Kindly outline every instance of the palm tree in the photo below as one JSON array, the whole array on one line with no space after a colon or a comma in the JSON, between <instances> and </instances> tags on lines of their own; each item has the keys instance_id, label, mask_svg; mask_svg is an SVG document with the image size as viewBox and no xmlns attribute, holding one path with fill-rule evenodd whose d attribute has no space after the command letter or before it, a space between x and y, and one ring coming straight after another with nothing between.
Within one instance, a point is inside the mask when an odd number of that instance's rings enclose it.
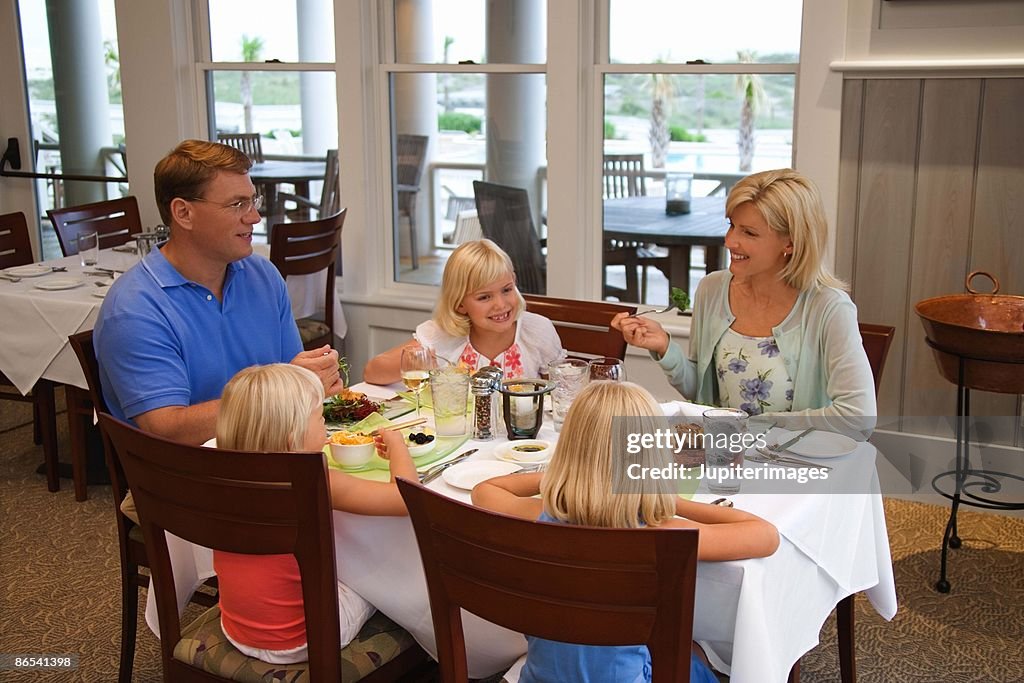
<instances>
[{"instance_id":1,"label":"palm tree","mask_svg":"<svg viewBox=\"0 0 1024 683\"><path fill-rule=\"evenodd\" d=\"M739 172L751 172L755 146L754 132L758 110L768 101L761 76L749 73L736 75L736 83L737 91L742 94L740 120L737 141L739 156ZM752 51L742 50L738 52L738 63L754 63L757 54Z\"/></svg>"},{"instance_id":2,"label":"palm tree","mask_svg":"<svg viewBox=\"0 0 1024 683\"><path fill-rule=\"evenodd\" d=\"M451 74L444 74L443 79L443 111L446 113L453 111L450 102L450 93L449 95ZM443 63L448 63L449 59L449 52L451 45L456 41L453 37L445 35L443 45Z\"/></svg>"},{"instance_id":3,"label":"palm tree","mask_svg":"<svg viewBox=\"0 0 1024 683\"><path fill-rule=\"evenodd\" d=\"M668 117L674 90L671 78L668 74L652 74L651 89L652 102L650 118L649 139L651 147L653 168L664 168L671 138L668 124Z\"/></svg>"},{"instance_id":4,"label":"palm tree","mask_svg":"<svg viewBox=\"0 0 1024 683\"><path fill-rule=\"evenodd\" d=\"M240 77L240 96L243 105L244 119L244 132L253 132L252 111L253 103L251 83L251 71L242 71ZM258 62L264 45L263 39L257 36L251 39L244 33L241 38L242 46L242 57L244 62Z\"/></svg>"}]
</instances>

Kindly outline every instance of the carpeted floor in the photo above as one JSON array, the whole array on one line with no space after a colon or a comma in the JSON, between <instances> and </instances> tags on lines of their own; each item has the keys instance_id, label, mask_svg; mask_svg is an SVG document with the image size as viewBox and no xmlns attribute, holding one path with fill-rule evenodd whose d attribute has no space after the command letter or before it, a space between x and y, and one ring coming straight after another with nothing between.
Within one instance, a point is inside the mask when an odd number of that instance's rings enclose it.
<instances>
[{"instance_id":1,"label":"carpeted floor","mask_svg":"<svg viewBox=\"0 0 1024 683\"><path fill-rule=\"evenodd\" d=\"M110 487L90 486L88 502L75 503L69 480L58 494L47 493L43 476L35 474L42 450L32 444L29 405L0 402L0 596L0 654L78 654L79 666L73 673L0 671L0 681L115 681L119 643L119 572ZM1024 521L964 509L959 526L966 545L951 556L952 595L940 595L931 588L937 575L938 548L946 513L941 507L890 499L885 501L899 598L899 612L891 623L880 619L864 598L858 598L856 635L859 680L865 683L974 681L988 683L1024 681ZM838 681L834 625L831 619L822 629L821 644L802 659L802 680L808 683ZM145 626L139 628L134 681L160 681L158 643ZM64 415L60 415L62 455L69 451Z\"/></svg>"}]
</instances>

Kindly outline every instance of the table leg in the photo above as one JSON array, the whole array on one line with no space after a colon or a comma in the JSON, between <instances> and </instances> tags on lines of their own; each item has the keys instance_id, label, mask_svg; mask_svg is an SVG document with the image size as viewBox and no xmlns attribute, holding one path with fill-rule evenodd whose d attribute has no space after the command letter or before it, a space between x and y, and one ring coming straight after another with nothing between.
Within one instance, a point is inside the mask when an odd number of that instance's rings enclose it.
<instances>
[{"instance_id":1,"label":"table leg","mask_svg":"<svg viewBox=\"0 0 1024 683\"><path fill-rule=\"evenodd\" d=\"M691 259L691 245L671 245L669 248L669 266L670 272L669 281L670 287L677 287L683 290L689 294L689 275Z\"/></svg>"},{"instance_id":2,"label":"table leg","mask_svg":"<svg viewBox=\"0 0 1024 683\"><path fill-rule=\"evenodd\" d=\"M32 391L38 405L34 415L40 433L43 450L48 492L56 492L60 490L58 461L58 447L56 427L56 416L54 392L54 386L51 381L40 378L33 387Z\"/></svg>"}]
</instances>

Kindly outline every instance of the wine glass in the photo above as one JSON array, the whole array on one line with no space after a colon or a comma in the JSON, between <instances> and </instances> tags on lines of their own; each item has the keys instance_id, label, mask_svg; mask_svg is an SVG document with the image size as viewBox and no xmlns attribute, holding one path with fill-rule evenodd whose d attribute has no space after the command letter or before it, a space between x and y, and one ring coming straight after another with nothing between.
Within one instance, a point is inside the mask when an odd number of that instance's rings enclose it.
<instances>
[{"instance_id":1,"label":"wine glass","mask_svg":"<svg viewBox=\"0 0 1024 683\"><path fill-rule=\"evenodd\" d=\"M405 385L416 396L416 415L420 416L420 393L424 385L429 379L429 371L437 367L437 358L431 349L418 345L404 348L401 355L400 368L402 380Z\"/></svg>"}]
</instances>

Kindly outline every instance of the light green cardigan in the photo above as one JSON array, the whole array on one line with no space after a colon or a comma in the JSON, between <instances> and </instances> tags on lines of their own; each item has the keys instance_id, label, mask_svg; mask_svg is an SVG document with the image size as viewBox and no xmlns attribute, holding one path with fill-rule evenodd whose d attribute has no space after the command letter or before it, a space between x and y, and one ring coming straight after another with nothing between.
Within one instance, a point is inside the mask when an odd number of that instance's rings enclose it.
<instances>
[{"instance_id":1,"label":"light green cardigan","mask_svg":"<svg viewBox=\"0 0 1024 683\"><path fill-rule=\"evenodd\" d=\"M820 287L801 292L787 317L772 330L785 366L793 381L793 412L777 414L786 419L785 426L790 429L814 427L867 438L875 426L877 412L873 378L858 328L856 307L845 292L834 288ZM706 405L718 405L718 386L713 363L716 346L735 319L728 302L731 272L724 270L711 273L702 280L696 291L688 357L676 342L671 341L663 358L651 353L675 388L686 398Z\"/></svg>"}]
</instances>

